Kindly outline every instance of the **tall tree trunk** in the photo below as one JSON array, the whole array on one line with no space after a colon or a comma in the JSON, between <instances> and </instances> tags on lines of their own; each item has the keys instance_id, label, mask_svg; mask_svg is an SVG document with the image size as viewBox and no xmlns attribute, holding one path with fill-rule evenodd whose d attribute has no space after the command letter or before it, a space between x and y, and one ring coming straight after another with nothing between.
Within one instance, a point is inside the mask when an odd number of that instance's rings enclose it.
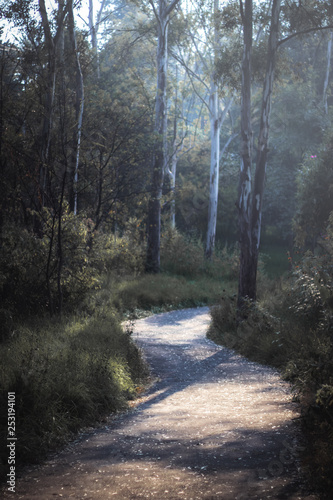
<instances>
[{"instance_id":1,"label":"tall tree trunk","mask_svg":"<svg viewBox=\"0 0 333 500\"><path fill-rule=\"evenodd\" d=\"M74 215L77 215L78 209L78 182L79 170L80 152L83 116L84 108L84 84L80 61L77 47L73 9L73 1L71 0L69 11L69 32L72 48L75 58L76 82L76 132L74 141L73 156L73 169L74 177L73 184L74 204L73 209Z\"/></svg>"},{"instance_id":2,"label":"tall tree trunk","mask_svg":"<svg viewBox=\"0 0 333 500\"><path fill-rule=\"evenodd\" d=\"M267 64L263 90L261 116L256 162L256 167L252 198L252 219L251 223L252 231L252 263L253 273L256 278L258 262L261 232L262 212L262 208L267 161L270 119L272 95L278 45L280 5L280 0L273 0L272 8L270 32L268 45ZM254 294L251 298L256 299L256 288Z\"/></svg>"},{"instance_id":3,"label":"tall tree trunk","mask_svg":"<svg viewBox=\"0 0 333 500\"><path fill-rule=\"evenodd\" d=\"M67 172L66 169L63 175L61 193L59 202L58 215L58 223L57 246L57 279L58 301L58 313L61 317L63 306L63 294L62 281L63 259L63 253L62 236L63 238L62 222L63 210L66 181Z\"/></svg>"},{"instance_id":4,"label":"tall tree trunk","mask_svg":"<svg viewBox=\"0 0 333 500\"><path fill-rule=\"evenodd\" d=\"M329 36L327 48L327 57L326 72L323 91L323 104L325 112L325 114L328 114L327 92L329 81L330 72L331 64L332 43L332 39L333 33L331 32L330 31Z\"/></svg>"},{"instance_id":5,"label":"tall tree trunk","mask_svg":"<svg viewBox=\"0 0 333 500\"><path fill-rule=\"evenodd\" d=\"M176 213L176 202L175 198L176 180L177 166L179 157L179 153L183 148L184 132L180 135L178 131L179 108L178 93L178 67L176 64L176 77L175 100L175 104L173 126L173 132L171 152L169 155L166 171L169 177L170 185L171 198L170 205L170 225L172 229L175 229L176 225L175 217ZM183 118L183 109L182 112L182 120Z\"/></svg>"},{"instance_id":6,"label":"tall tree trunk","mask_svg":"<svg viewBox=\"0 0 333 500\"><path fill-rule=\"evenodd\" d=\"M243 2L240 0L243 28L244 45L242 63L242 93L241 116L241 159L239 189L239 221L240 243L240 266L238 296L238 309L242 309L245 297L255 295L255 289L252 288L255 283L255 276L253 275L252 262L251 223L251 178L252 156L252 139L251 116L251 77L252 73L251 69L252 49L252 0L245 0L245 9L243 9Z\"/></svg>"},{"instance_id":7,"label":"tall tree trunk","mask_svg":"<svg viewBox=\"0 0 333 500\"><path fill-rule=\"evenodd\" d=\"M94 18L94 0L89 0L89 7L88 20L89 28L91 43L93 49L95 53L96 63L96 70L97 78L100 79L100 69L99 60L98 45L97 36L99 28L101 21L103 11L105 6L106 0L101 1L99 9L96 20L96 22Z\"/></svg>"},{"instance_id":8,"label":"tall tree trunk","mask_svg":"<svg viewBox=\"0 0 333 500\"><path fill-rule=\"evenodd\" d=\"M220 136L221 122L218 90L218 86L216 80L216 67L217 54L219 43L218 18L219 0L214 0L214 29L213 62L214 66L211 78L209 104L210 126L211 146L210 169L209 198L207 233L206 240L205 257L209 260L212 256L215 245L217 215L218 199L219 175L220 149Z\"/></svg>"},{"instance_id":9,"label":"tall tree trunk","mask_svg":"<svg viewBox=\"0 0 333 500\"><path fill-rule=\"evenodd\" d=\"M240 177L239 215L240 219L240 269L238 299L238 308L241 314L245 298L256 300L256 281L261 231L262 207L267 160L270 117L273 85L278 45L280 0L273 0L272 7L270 32L268 46L266 73L263 88L261 115L258 143L254 184L252 190L251 179L251 150L250 131L251 91L250 87L251 79L251 54L248 50L250 39L250 31L249 20L251 16L248 9L252 9L251 0L245 0L245 10L242 14L244 26L244 47L242 73L242 159Z\"/></svg>"},{"instance_id":10,"label":"tall tree trunk","mask_svg":"<svg viewBox=\"0 0 333 500\"><path fill-rule=\"evenodd\" d=\"M176 181L176 175L178 159L178 155L177 140L175 136L173 143L173 148L171 161L171 165L169 171L168 171L170 179L171 198L170 217L170 224L172 229L175 229L176 225L175 219L176 209L175 195Z\"/></svg>"},{"instance_id":11,"label":"tall tree trunk","mask_svg":"<svg viewBox=\"0 0 333 500\"><path fill-rule=\"evenodd\" d=\"M64 5L64 2L59 2L57 20L57 30L54 38L52 35L46 9L45 0L39 0L39 10L41 18L44 36L48 57L46 84L44 103L44 114L40 140L40 146L41 164L39 172L39 205L44 206L48 194L47 190L48 182L48 169L50 146L52 125L56 78L56 71L57 47L62 35L64 20L67 10L67 5Z\"/></svg>"},{"instance_id":12,"label":"tall tree trunk","mask_svg":"<svg viewBox=\"0 0 333 500\"><path fill-rule=\"evenodd\" d=\"M219 108L219 101L217 84L213 75L211 83L211 90L209 103L210 117L211 152L210 163L209 203L208 210L208 219L206 243L205 254L206 259L211 259L215 245L217 215L218 199L219 177L220 147L220 134L221 124Z\"/></svg>"},{"instance_id":13,"label":"tall tree trunk","mask_svg":"<svg viewBox=\"0 0 333 500\"><path fill-rule=\"evenodd\" d=\"M179 0L173 0L168 6L166 0L159 0L159 10L157 11L152 0L150 2L153 8L157 20L158 32L157 63L157 87L155 109L155 125L154 127L156 139L152 163L151 186L150 197L148 207L148 226L147 230L148 236L147 246L146 267L146 272L158 273L160 270L160 245L161 223L161 206L162 190L164 178L164 173L166 165L166 142L167 120L166 95L167 73L167 48L169 16Z\"/></svg>"}]
</instances>

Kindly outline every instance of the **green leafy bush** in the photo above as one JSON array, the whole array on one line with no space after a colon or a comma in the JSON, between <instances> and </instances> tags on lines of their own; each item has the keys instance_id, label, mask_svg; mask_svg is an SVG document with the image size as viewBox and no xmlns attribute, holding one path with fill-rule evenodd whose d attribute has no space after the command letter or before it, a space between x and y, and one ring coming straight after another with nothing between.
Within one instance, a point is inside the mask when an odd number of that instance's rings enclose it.
<instances>
[{"instance_id":1,"label":"green leafy bush","mask_svg":"<svg viewBox=\"0 0 333 500\"><path fill-rule=\"evenodd\" d=\"M198 239L194 239L168 227L162 235L161 244L161 267L163 271L171 274L180 275L187 277L195 277L203 271L204 267L204 254L202 242Z\"/></svg>"},{"instance_id":2,"label":"green leafy bush","mask_svg":"<svg viewBox=\"0 0 333 500\"><path fill-rule=\"evenodd\" d=\"M52 211L45 208L39 218L43 228L42 234L38 236L32 231L16 226L4 226L2 234L2 246L0 252L0 292L3 308L3 316L7 312L17 315L33 314L37 311L48 310L55 312L59 306L59 291L67 308L73 307L81 299L87 291L99 286L98 276L91 257L89 242L91 238L91 225L89 220L82 217L75 216L66 209L61 218L61 228L59 232L59 220ZM6 336L5 330L2 336Z\"/></svg>"},{"instance_id":3,"label":"green leafy bush","mask_svg":"<svg viewBox=\"0 0 333 500\"><path fill-rule=\"evenodd\" d=\"M239 253L237 249L229 248L225 246L221 249L217 247L214 254L210 260L204 259L204 245L200 238L196 238L192 236L184 234L175 229L169 227L163 232L161 242L161 267L163 272L195 279L199 276L204 275L225 281L233 281L238 278L239 268Z\"/></svg>"},{"instance_id":4,"label":"green leafy bush","mask_svg":"<svg viewBox=\"0 0 333 500\"><path fill-rule=\"evenodd\" d=\"M135 218L131 218L127 223L122 236L110 234L102 231L98 232L94 235L93 255L92 255L95 267L102 273L111 273L118 276L126 276L130 275L135 276L141 274L144 270L146 253L141 228L141 222Z\"/></svg>"}]
</instances>

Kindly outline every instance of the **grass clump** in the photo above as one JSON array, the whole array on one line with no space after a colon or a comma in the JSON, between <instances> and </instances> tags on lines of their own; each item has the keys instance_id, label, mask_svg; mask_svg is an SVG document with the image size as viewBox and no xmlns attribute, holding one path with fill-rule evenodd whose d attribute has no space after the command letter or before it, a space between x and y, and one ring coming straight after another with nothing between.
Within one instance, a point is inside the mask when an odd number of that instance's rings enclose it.
<instances>
[{"instance_id":1,"label":"grass clump","mask_svg":"<svg viewBox=\"0 0 333 500\"><path fill-rule=\"evenodd\" d=\"M187 279L182 276L171 276L164 274L158 274L156 275L143 275L134 279L124 280L118 284L114 294L114 303L118 309L125 313L143 310L154 312L161 312L165 310L190 307L198 307L213 304L221 294L227 285L221 282L219 283L207 276L202 276L192 280Z\"/></svg>"},{"instance_id":2,"label":"grass clump","mask_svg":"<svg viewBox=\"0 0 333 500\"><path fill-rule=\"evenodd\" d=\"M137 388L147 374L146 368L129 333L121 328L119 318L115 312L110 311L103 318L97 317L72 318L65 321L46 320L34 321L29 325L18 327L13 336L0 346L1 421L5 421L7 408L7 392L15 392L16 401L17 459L20 463L40 461L49 450L55 449L69 439L81 428L97 421L108 413L117 411L126 407L128 399L135 397ZM1 427L1 474L4 479L6 471L7 454L6 449L6 425Z\"/></svg>"}]
</instances>

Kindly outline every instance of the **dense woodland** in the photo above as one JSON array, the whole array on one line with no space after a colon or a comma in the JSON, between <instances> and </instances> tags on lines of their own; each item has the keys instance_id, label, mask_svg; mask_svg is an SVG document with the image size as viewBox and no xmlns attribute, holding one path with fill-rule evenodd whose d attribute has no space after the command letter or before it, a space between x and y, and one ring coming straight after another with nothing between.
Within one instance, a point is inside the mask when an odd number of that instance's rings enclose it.
<instances>
[{"instance_id":1,"label":"dense woodland","mask_svg":"<svg viewBox=\"0 0 333 500\"><path fill-rule=\"evenodd\" d=\"M21 462L41 459L48 450L60 445L83 425L98 420L103 413L121 408L139 391L148 372L131 338L130 327L124 333L119 321L151 311L206 304L213 305L210 337L256 360L276 367L294 384L295 396L301 402L306 449L302 462L309 470L315 488L324 495L333 489L333 130L332 55L333 5L331 1L297 0L101 0L77 1L14 0L0 2L0 352L1 418L5 419L7 391L16 391ZM2 457L1 473L6 471L6 456ZM7 438L2 424L1 439Z\"/></svg>"}]
</instances>

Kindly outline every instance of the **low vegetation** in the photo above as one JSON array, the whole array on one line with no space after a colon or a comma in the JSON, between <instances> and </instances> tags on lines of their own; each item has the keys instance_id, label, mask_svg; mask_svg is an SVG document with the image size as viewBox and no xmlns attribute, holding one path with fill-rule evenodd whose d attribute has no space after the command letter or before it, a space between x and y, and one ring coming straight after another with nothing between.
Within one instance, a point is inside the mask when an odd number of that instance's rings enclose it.
<instances>
[{"instance_id":1,"label":"low vegetation","mask_svg":"<svg viewBox=\"0 0 333 500\"><path fill-rule=\"evenodd\" d=\"M231 293L237 267L235 255L225 250L208 265L204 263L202 244L174 232L168 232L163 239L162 257L164 272L158 275L147 275L143 273L145 250L132 220L122 237L95 235L91 250L87 246L90 236L86 221L82 220L76 224L81 253L68 251L64 253L62 280L64 303L62 314L50 315L49 298L51 293L56 305L57 289L56 275L50 274L50 295L44 285L42 269L46 269L48 254L44 249L49 241L47 237L38 240L23 231L19 236L10 229L4 233L7 251L12 253L12 259L3 253L2 280L3 299L1 312L2 324L0 350L0 404L1 478L5 478L7 459L6 441L7 437L7 392L15 392L16 404L16 431L17 441L16 456L20 464L37 462L43 459L49 451L57 449L84 427L97 423L110 413L126 409L129 401L140 392L147 379L148 371L139 351L132 339L129 319L176 308L212 305L226 289ZM10 244L17 239L19 243L14 250ZM226 281L220 277L227 267ZM74 229L69 221L68 232Z\"/></svg>"},{"instance_id":2,"label":"low vegetation","mask_svg":"<svg viewBox=\"0 0 333 500\"><path fill-rule=\"evenodd\" d=\"M321 243L321 251L316 253L307 252L301 259L292 263L293 267L292 271L274 283L263 280L260 292L260 298L256 304L248 302L245 319L238 320L236 309L236 298L225 293L218 304L211 308L212 321L208 336L215 341L233 349L252 360L278 368L286 380L290 381L301 404L303 430L307 440L307 446L303 458L315 487L325 498L333 488L333 291L333 271L332 267L333 249L332 229L328 227L328 231Z\"/></svg>"},{"instance_id":3,"label":"low vegetation","mask_svg":"<svg viewBox=\"0 0 333 500\"><path fill-rule=\"evenodd\" d=\"M3 266L2 285L9 292L2 306L2 341L0 345L1 424L0 433L1 443L6 440L7 392L16 392L17 456L22 464L40 461L51 450L57 449L84 427L97 423L110 413L126 409L129 400L135 398L147 380L148 370L132 338L128 320L176 308L211 305L212 321L208 336L215 341L238 351L250 359L278 368L293 385L302 407L305 435L309 438L305 458L315 485L324 492L332 489L333 457L333 273L331 264L333 257L333 233L329 226L321 243L321 252L308 252L297 260L284 258L292 270L281 278L271 280L264 271L264 261L270 276L275 275L274 262L265 254L258 270L259 298L256 304L248 302L246 318L240 322L236 312L238 264L237 251L225 248L218 250L210 263L203 260L203 247L201 241L171 230L163 234L161 261L163 272L155 276L143 273L145 252L135 221L130 221L128 229L119 237L95 234L92 248L86 247L90 231L81 231L82 258L87 266L86 271L77 253L66 253L63 273L65 296L63 314L51 316L48 301L39 288L39 276L27 249L34 253L39 244L38 262L40 270L46 254L42 252L43 241L27 243L28 234L20 234L22 245L17 245L8 270ZM2 446L2 478L6 467L6 447ZM56 297L56 281L50 280L52 291ZM10 286L9 275L15 277L15 286ZM12 234L11 229L7 236L9 249ZM71 269L71 282L67 277L67 269ZM23 290L28 299L22 304Z\"/></svg>"}]
</instances>

